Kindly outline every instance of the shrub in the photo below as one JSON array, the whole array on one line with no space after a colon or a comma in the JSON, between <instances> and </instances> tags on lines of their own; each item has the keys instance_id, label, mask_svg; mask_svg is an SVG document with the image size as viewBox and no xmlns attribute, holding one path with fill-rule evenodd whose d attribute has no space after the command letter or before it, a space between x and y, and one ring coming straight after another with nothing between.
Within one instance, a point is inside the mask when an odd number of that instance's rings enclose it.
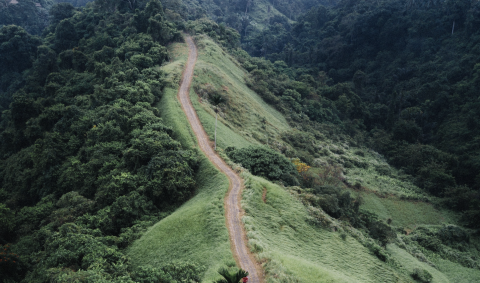
<instances>
[{"instance_id":1,"label":"shrub","mask_svg":"<svg viewBox=\"0 0 480 283\"><path fill-rule=\"evenodd\" d=\"M388 243L394 239L395 239L396 235L395 231L388 225L384 223L381 221L376 220L367 224L367 227L372 238L373 238L377 240L384 246Z\"/></svg>"},{"instance_id":2,"label":"shrub","mask_svg":"<svg viewBox=\"0 0 480 283\"><path fill-rule=\"evenodd\" d=\"M452 245L465 244L470 243L470 236L465 230L458 226L452 225L447 225L443 227L437 232L437 235L444 244L448 245Z\"/></svg>"},{"instance_id":3,"label":"shrub","mask_svg":"<svg viewBox=\"0 0 480 283\"><path fill-rule=\"evenodd\" d=\"M422 246L432 251L438 252L442 250L441 241L435 237L425 236L427 235L422 235L417 238L417 242Z\"/></svg>"},{"instance_id":4,"label":"shrub","mask_svg":"<svg viewBox=\"0 0 480 283\"><path fill-rule=\"evenodd\" d=\"M247 148L237 149L230 147L225 150L227 154L235 163L239 163L245 168L249 170L252 174L265 177L271 180L281 180L290 185L295 185L299 182L295 180L298 174L294 165L287 158L273 150L263 147L251 146Z\"/></svg>"},{"instance_id":5,"label":"shrub","mask_svg":"<svg viewBox=\"0 0 480 283\"><path fill-rule=\"evenodd\" d=\"M412 278L423 283L427 283L432 282L433 277L432 276L429 272L423 269L415 268L411 274Z\"/></svg>"},{"instance_id":6,"label":"shrub","mask_svg":"<svg viewBox=\"0 0 480 283\"><path fill-rule=\"evenodd\" d=\"M367 242L365 245L373 255L374 255L381 260L385 262L389 259L389 254L381 247L377 244L372 241L373 242Z\"/></svg>"}]
</instances>

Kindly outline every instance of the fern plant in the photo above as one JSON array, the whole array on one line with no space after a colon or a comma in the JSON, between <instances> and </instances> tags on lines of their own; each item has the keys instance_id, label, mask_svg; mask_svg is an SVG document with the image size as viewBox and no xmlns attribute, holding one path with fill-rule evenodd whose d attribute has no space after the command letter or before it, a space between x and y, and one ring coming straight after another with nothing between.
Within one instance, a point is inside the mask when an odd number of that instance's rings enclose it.
<instances>
[{"instance_id":1,"label":"fern plant","mask_svg":"<svg viewBox=\"0 0 480 283\"><path fill-rule=\"evenodd\" d=\"M227 268L223 267L218 270L218 272L223 278L216 281L213 283L239 283L242 278L247 277L249 273L247 271L240 269L237 272L231 273L230 272Z\"/></svg>"}]
</instances>

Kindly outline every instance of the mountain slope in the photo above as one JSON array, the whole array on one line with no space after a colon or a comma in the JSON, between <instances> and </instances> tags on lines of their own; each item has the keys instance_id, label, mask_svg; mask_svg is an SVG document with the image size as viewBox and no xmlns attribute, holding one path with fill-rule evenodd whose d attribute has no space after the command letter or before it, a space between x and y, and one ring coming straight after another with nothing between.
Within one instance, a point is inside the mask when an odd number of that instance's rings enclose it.
<instances>
[{"instance_id":1,"label":"mountain slope","mask_svg":"<svg viewBox=\"0 0 480 283\"><path fill-rule=\"evenodd\" d=\"M197 186L195 196L169 216L148 229L143 236L129 247L127 253L138 266L147 265L160 266L174 260L192 261L206 267L203 280L209 281L220 278L216 271L224 265L236 265L230 249L228 231L225 224L223 200L229 185L226 176L222 174L210 163L203 153L199 172L196 178ZM168 74L170 84L161 100L156 107L160 108L165 123L173 128L175 137L185 146L189 148L197 147L197 141L177 99L177 91L175 87L179 84L184 65L187 59L188 51L186 44L175 43L168 47L173 56L172 61L161 68Z\"/></svg>"},{"instance_id":2,"label":"mountain slope","mask_svg":"<svg viewBox=\"0 0 480 283\"><path fill-rule=\"evenodd\" d=\"M326 161L336 160L370 164L367 168L355 167L344 171L347 182L362 182L362 190L351 190L352 195L361 195L365 200L360 209L376 214L382 219L391 218L399 238L390 242L385 249L375 244L367 234L316 210L305 198L305 193L299 188L286 188L244 171L242 175L245 181L242 205L246 213L243 218L251 250L263 264L267 282L386 282L412 282L412 275L418 267L432 276L434 282L457 282L459 269L467 281L478 277L478 269L466 268L454 260L443 260L426 250L407 242L409 235L419 235L423 226L439 229L448 223L456 223L457 216L445 210L439 210L426 202L418 201L430 199L406 179L400 180L401 175L387 165L378 154L361 149L334 143L323 139L322 144L331 150L331 155L324 157ZM285 120L281 119L280 113L258 100L258 96L242 86L245 74L232 57L208 37L197 35L196 40L199 50L199 57L192 86L198 92L189 94L202 123L213 140L215 113L208 99L208 91L220 91L227 99L227 105L221 108L217 137L219 150L231 146L243 148L253 145L267 144L266 136L270 136L269 145L280 143L289 146L281 137L281 133L291 131ZM190 211L193 206L212 206L211 202L216 202L218 228L223 216L219 207L219 198L226 189L206 190L199 187L198 194L176 212L153 227L131 247L129 254L142 264L158 264L162 262L161 255L167 256L168 247L176 247L169 255L179 259L194 258L205 264L213 264L204 278L207 282L215 277L214 269L222 264L230 264L231 255L223 243L221 250L208 239L220 240L210 236L210 232L181 224L189 218L201 221L212 218L212 213L194 217ZM390 175L382 175L371 169L376 167L391 170ZM178 103L173 101L174 92L170 91L170 107L179 109ZM218 179L204 176L214 187ZM196 237L205 240L205 244L194 245ZM174 65L180 68L182 64L175 60L163 68ZM182 230L180 238L172 236L176 229ZM432 259L442 267L432 268ZM176 48L185 50L184 44L175 44ZM208 256L213 250L217 259ZM262 128L260 121L269 126ZM258 119L257 115L263 115L265 119ZM323 166L314 170L323 170ZM198 209L196 213L205 213ZM208 201L206 191L210 194ZM143 251L138 247L144 245ZM193 250L187 247L196 246Z\"/></svg>"}]
</instances>

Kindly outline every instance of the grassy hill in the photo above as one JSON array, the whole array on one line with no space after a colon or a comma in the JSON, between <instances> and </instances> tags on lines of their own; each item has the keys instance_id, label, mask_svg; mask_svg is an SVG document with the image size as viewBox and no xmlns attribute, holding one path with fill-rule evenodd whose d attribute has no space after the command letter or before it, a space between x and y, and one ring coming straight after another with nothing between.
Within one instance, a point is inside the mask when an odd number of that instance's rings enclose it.
<instances>
[{"instance_id":1,"label":"grassy hill","mask_svg":"<svg viewBox=\"0 0 480 283\"><path fill-rule=\"evenodd\" d=\"M434 204L436 199L424 193L409 181L408 177L390 167L380 155L372 151L324 139L318 142L323 149L321 157L315 159L316 167L311 168L310 172L323 173L326 169L322 164L335 163L342 166L345 184L359 184L346 188L355 197L360 195L363 200L359 210L375 214L379 220L390 224L397 236L384 247L379 246L366 233L329 216L324 212L313 207L305 199L306 193L298 187L284 187L243 170L242 175L245 181L242 205L246 212L243 219L251 249L265 268L267 282L474 282L480 278L480 273L474 249L469 253L451 249L442 241L443 249L434 250L431 246L418 244L418 238L445 235L449 231L456 231L457 215ZM244 84L246 73L230 55L206 36L196 36L199 52L191 94L192 102L207 133L213 138L215 113L208 100L209 91L220 92L229 101L220 109L217 138L220 154L229 145L237 148L263 144L275 148L281 146L294 147L283 140L281 133L293 131L285 118ZM207 283L216 278L215 271L222 265L234 265L225 226L223 200L228 184L226 179L210 164L203 159L197 179L198 186L196 195L175 212L152 227L129 248L128 254L140 265L159 265L173 259L194 261L208 267L203 277ZM195 147L195 139L176 99L176 90L172 87L177 85L187 52L186 45L177 43L169 47L175 55L169 64L162 67L170 72L171 86L158 105L162 108L164 122L174 128L178 139L185 145ZM419 274L414 281L415 272L427 272L431 277L431 281ZM477 246L476 237L470 236L468 245ZM318 225L318 219L326 224Z\"/></svg>"},{"instance_id":2,"label":"grassy hill","mask_svg":"<svg viewBox=\"0 0 480 283\"><path fill-rule=\"evenodd\" d=\"M173 260L194 262L206 267L203 279L207 281L211 281L219 277L216 272L219 267L226 265L236 265L231 252L227 229L225 225L223 199L228 189L228 180L203 155L196 181L198 185L195 196L169 216L153 226L138 240L128 249L128 254L137 265L144 265L161 266ZM192 131L177 99L177 91L174 87L178 85L188 52L185 44L175 43L168 48L174 55L170 63L162 67L165 72L169 74L169 79L171 86L167 88L164 95L158 105L162 110L164 122L173 128L175 137L186 147L196 148L196 139Z\"/></svg>"}]
</instances>

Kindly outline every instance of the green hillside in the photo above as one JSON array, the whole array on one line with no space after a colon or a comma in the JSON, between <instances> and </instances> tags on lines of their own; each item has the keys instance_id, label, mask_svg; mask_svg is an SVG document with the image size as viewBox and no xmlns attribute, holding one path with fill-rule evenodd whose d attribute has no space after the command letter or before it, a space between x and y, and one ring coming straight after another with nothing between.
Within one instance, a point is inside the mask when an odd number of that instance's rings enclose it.
<instances>
[{"instance_id":1,"label":"green hillside","mask_svg":"<svg viewBox=\"0 0 480 283\"><path fill-rule=\"evenodd\" d=\"M195 196L189 200L173 213L147 230L143 236L129 247L127 253L138 266L148 265L155 266L162 266L172 261L193 261L206 268L202 280L211 281L220 277L216 272L223 265L236 265L231 252L227 229L225 225L223 200L229 186L227 178L216 169L203 155L196 181L197 185ZM166 124L174 129L174 135L187 148L196 148L196 140L177 99L177 88L179 81L188 52L185 44L176 43L169 46L169 50L172 55L171 61L161 68L169 74L169 85L165 90L165 94L157 105Z\"/></svg>"},{"instance_id":2,"label":"green hillside","mask_svg":"<svg viewBox=\"0 0 480 283\"><path fill-rule=\"evenodd\" d=\"M345 170L345 179L349 182L363 182L360 190L350 189L353 195L361 195L363 199L360 209L375 214L384 222L391 218L391 225L398 235L389 241L386 249L377 245L365 230L352 227L347 221L333 218L308 203L301 188L295 187L284 187L260 177L256 177L247 172L242 173L245 183L242 205L246 212L244 219L250 247L265 268L268 282L413 282L411 275L416 267L427 271L433 278L431 282L456 282L461 269L466 282L479 277L478 269L465 267L457 261L445 259L429 250L407 241L408 237L402 235L424 229L441 229L443 225L457 223L458 216L451 212L437 207L428 202L432 197L423 192L386 163L377 153L353 147L335 149L341 154L332 154L329 158L339 161L350 160L371 164L371 169L356 167ZM257 96L240 84L244 73L235 60L209 38L201 36L196 38L199 53L193 86L199 93L192 92L191 97L198 114L208 133L213 137L214 113L207 97L202 97L202 82L209 82L214 90L219 89L228 98L217 132L220 150L230 146L241 148L266 143L263 136L250 134L247 129L253 128L267 135L268 131L258 125L257 117L260 113L266 118L261 120L277 129L277 135L281 136L278 130L289 131L288 124L279 119L279 113L267 105L257 100ZM167 246L181 245L176 250L194 243L196 239L213 238L209 231L196 228L185 219L206 220L198 215L194 218L190 216L198 205L211 206L217 194L206 189L212 196L209 201L205 201L202 188L198 194L173 214L153 227L129 249L129 254L140 263L159 264ZM201 257L200 262L209 262L216 268L220 264L228 264L229 255L222 257L217 245L208 245L208 239L196 244L193 252L189 251L170 253L170 257L182 259L186 257L194 258ZM390 175L381 175L373 167L389 167ZM249 111L235 111L235 105L244 105ZM181 239L168 232L181 230ZM324 140L323 144L337 147L333 141ZM208 255L215 250L218 259L214 260ZM170 103L170 109L180 109L178 104ZM175 49L185 52L185 48L175 44ZM157 248L151 249L151 242L158 242ZM309 170L323 171L321 167ZM169 65L181 65L174 61ZM205 279L210 279L207 271ZM222 253L229 254L226 248ZM249 127L242 126L249 123Z\"/></svg>"},{"instance_id":3,"label":"green hillside","mask_svg":"<svg viewBox=\"0 0 480 283\"><path fill-rule=\"evenodd\" d=\"M480 214L477 95L478 3L466 0L437 2L355 1L299 1L93 1L84 7L40 1L41 8L32 1L20 1L18 5L0 1L0 283L29 282L213 282L220 279L219 268L236 269L225 221L225 198L229 181L202 154L176 97L188 50L182 38L190 33L199 50L190 93L191 102L213 145L216 131L217 153L245 179L242 202L249 248L263 268L267 283L356 282L480 282L480 243L478 218ZM89 1L69 1L77 6Z\"/></svg>"}]
</instances>

